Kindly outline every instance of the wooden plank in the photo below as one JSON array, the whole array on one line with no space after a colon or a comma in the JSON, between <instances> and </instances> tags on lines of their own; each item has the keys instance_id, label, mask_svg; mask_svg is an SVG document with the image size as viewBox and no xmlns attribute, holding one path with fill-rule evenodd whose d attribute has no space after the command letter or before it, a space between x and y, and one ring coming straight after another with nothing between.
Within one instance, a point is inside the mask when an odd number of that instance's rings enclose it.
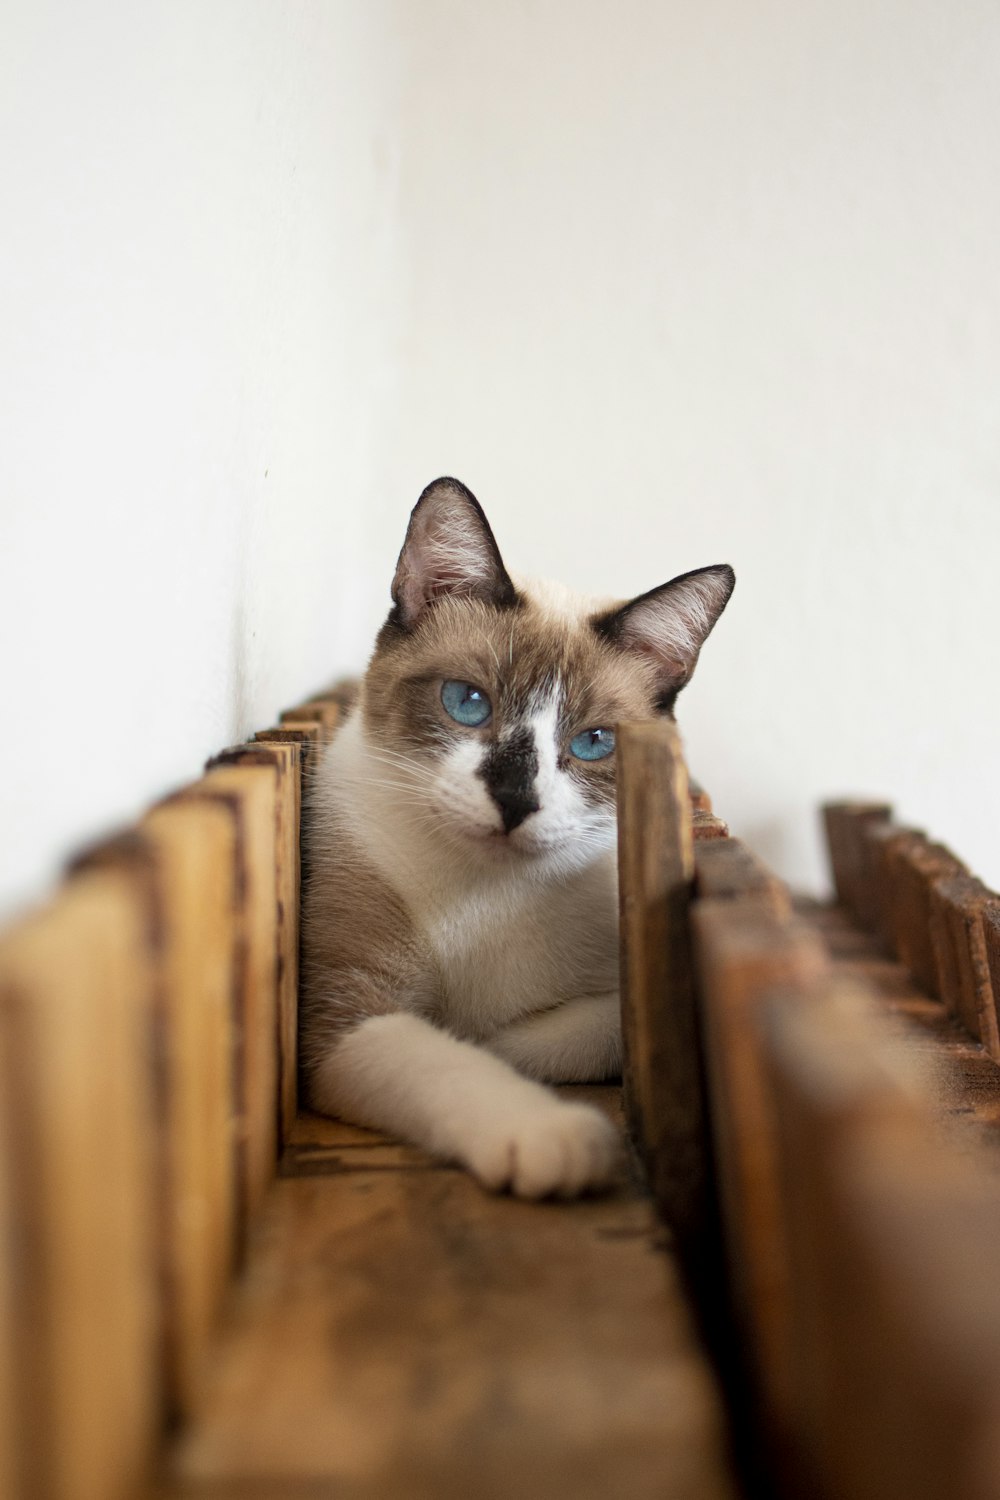
<instances>
[{"instance_id":1,"label":"wooden plank","mask_svg":"<svg viewBox=\"0 0 1000 1500\"><path fill-rule=\"evenodd\" d=\"M984 906L982 915L983 927L983 937L993 999L994 1011L998 1026L1000 1026L1000 897L995 896Z\"/></svg>"},{"instance_id":2,"label":"wooden plank","mask_svg":"<svg viewBox=\"0 0 1000 1500\"><path fill-rule=\"evenodd\" d=\"M19 1279L18 1230L12 1191L14 1163L12 1157L16 1135L16 1121L7 1118L12 1112L4 1103L4 1096L0 1094L0 1494L14 1499L23 1493L20 1450L21 1424L18 1399L21 1379L15 1337L17 1318L15 1299ZM0 1090L4 1090L10 1073L9 1042L3 1011L2 991L0 991ZM3 960L0 946L0 965Z\"/></svg>"},{"instance_id":3,"label":"wooden plank","mask_svg":"<svg viewBox=\"0 0 1000 1500\"><path fill-rule=\"evenodd\" d=\"M262 1228L252 1275L240 1286L207 1401L176 1456L170 1500L201 1500L219 1494L338 1494L357 1500L449 1500L453 1497L604 1500L610 1495L718 1500L732 1496L718 1392L696 1341L678 1272L647 1200L636 1186L572 1204L530 1204L484 1194L466 1173L442 1168L381 1170L367 1162L355 1169L278 1181ZM610 1108L619 1091L605 1089Z\"/></svg>"},{"instance_id":4,"label":"wooden plank","mask_svg":"<svg viewBox=\"0 0 1000 1500\"><path fill-rule=\"evenodd\" d=\"M700 898L721 898L736 899L751 896L758 898L779 917L790 916L791 902L787 887L739 839L727 838L696 843L694 853L696 894Z\"/></svg>"},{"instance_id":5,"label":"wooden plank","mask_svg":"<svg viewBox=\"0 0 1000 1500\"><path fill-rule=\"evenodd\" d=\"M729 838L729 826L720 818L713 813L695 808L691 816L693 837L695 841L708 841Z\"/></svg>"},{"instance_id":6,"label":"wooden plank","mask_svg":"<svg viewBox=\"0 0 1000 1500\"><path fill-rule=\"evenodd\" d=\"M901 837L894 846L893 944L895 952L927 994L940 998L936 962L931 927L931 885L939 876L962 873L960 863L946 848L931 842L921 833L912 832Z\"/></svg>"},{"instance_id":7,"label":"wooden plank","mask_svg":"<svg viewBox=\"0 0 1000 1500\"><path fill-rule=\"evenodd\" d=\"M268 763L275 767L277 776L275 792L275 864L277 916L277 1027L279 1112L278 1127L279 1144L288 1141L297 1115L297 1059L301 873L301 746L297 743L272 741L237 746L219 756L208 766Z\"/></svg>"},{"instance_id":8,"label":"wooden plank","mask_svg":"<svg viewBox=\"0 0 1000 1500\"><path fill-rule=\"evenodd\" d=\"M3 1111L14 1247L10 1293L16 1375L16 1419L20 1494L52 1500L126 1500L150 1468L159 1424L153 1127L150 1054L151 979L144 905L126 875L97 870L72 878L52 903L7 934L0 948L0 1025L4 1074L0 1086Z\"/></svg>"},{"instance_id":9,"label":"wooden plank","mask_svg":"<svg viewBox=\"0 0 1000 1500\"><path fill-rule=\"evenodd\" d=\"M689 778L689 796L693 810L711 814L713 810L711 798L708 792L695 780Z\"/></svg>"},{"instance_id":10,"label":"wooden plank","mask_svg":"<svg viewBox=\"0 0 1000 1500\"><path fill-rule=\"evenodd\" d=\"M280 718L282 726L314 722L320 725L320 738L323 743L328 743L339 725L342 715L339 702L330 697L316 697L294 708L281 713Z\"/></svg>"},{"instance_id":11,"label":"wooden plank","mask_svg":"<svg viewBox=\"0 0 1000 1500\"><path fill-rule=\"evenodd\" d=\"M618 796L621 969L625 1098L630 1127L640 1146L657 1202L692 1263L706 1254L714 1232L706 1116L692 975L688 915L694 866L686 771L676 727L668 721L618 726Z\"/></svg>"},{"instance_id":12,"label":"wooden plank","mask_svg":"<svg viewBox=\"0 0 1000 1500\"><path fill-rule=\"evenodd\" d=\"M861 833L864 865L867 871L867 900L871 921L866 924L880 939L887 952L896 953L898 919L896 906L900 896L900 850L921 832L892 822L869 821L862 824Z\"/></svg>"},{"instance_id":13,"label":"wooden plank","mask_svg":"<svg viewBox=\"0 0 1000 1500\"><path fill-rule=\"evenodd\" d=\"M219 765L178 795L178 801L211 801L223 807L234 822L236 863L235 906L237 957L234 988L235 1106L237 1170L237 1222L241 1244L248 1222L259 1210L277 1167L279 1100L278 1027L278 899L275 878L278 774L275 764L249 764Z\"/></svg>"},{"instance_id":14,"label":"wooden plank","mask_svg":"<svg viewBox=\"0 0 1000 1500\"><path fill-rule=\"evenodd\" d=\"M782 1223L783 1211L778 1184L772 1106L753 1017L769 994L783 990L802 991L822 977L828 963L818 935L805 924L778 917L757 899L734 900L719 897L695 902L691 912L715 1148L733 1294L738 1317L747 1336L756 1379L779 1443L794 1406L794 1387L789 1366L789 1314Z\"/></svg>"},{"instance_id":15,"label":"wooden plank","mask_svg":"<svg viewBox=\"0 0 1000 1500\"><path fill-rule=\"evenodd\" d=\"M995 1271L1000 1214L994 1176L978 1169L934 1135L929 1103L900 1043L886 1039L856 996L836 990L807 1004L776 1003L768 1014L762 1042L778 1107L779 1151L785 1186L794 1317L794 1356L804 1477L798 1491L835 1500L878 1500L898 1495L914 1500L983 1500L1000 1492L1000 1467L995 1439L1000 1411L1000 1300Z\"/></svg>"},{"instance_id":16,"label":"wooden plank","mask_svg":"<svg viewBox=\"0 0 1000 1500\"><path fill-rule=\"evenodd\" d=\"M939 993L944 1003L962 1022L971 1035L981 1040L993 1057L1000 1058L1000 1041L983 922L983 910L996 900L980 880L965 874L940 877L932 883L930 890L931 931L935 947Z\"/></svg>"},{"instance_id":17,"label":"wooden plank","mask_svg":"<svg viewBox=\"0 0 1000 1500\"><path fill-rule=\"evenodd\" d=\"M871 897L867 846L862 837L865 824L887 822L892 816L891 806L885 803L853 801L827 803L822 809L831 868L838 900L849 909L863 925L870 928L874 919Z\"/></svg>"},{"instance_id":18,"label":"wooden plank","mask_svg":"<svg viewBox=\"0 0 1000 1500\"><path fill-rule=\"evenodd\" d=\"M160 1106L162 1222L165 1311L165 1361L171 1413L188 1416L196 1406L209 1349L236 1254L232 995L235 981L236 830L225 807L181 798L155 807L140 824L140 836L152 866L151 893L159 953L159 984L156 1016Z\"/></svg>"}]
</instances>

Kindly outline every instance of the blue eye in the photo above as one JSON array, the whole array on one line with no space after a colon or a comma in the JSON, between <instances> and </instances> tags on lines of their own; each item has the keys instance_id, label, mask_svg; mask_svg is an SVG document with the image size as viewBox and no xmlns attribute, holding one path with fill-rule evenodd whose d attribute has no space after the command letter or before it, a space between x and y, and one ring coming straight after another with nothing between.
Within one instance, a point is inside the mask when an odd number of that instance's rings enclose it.
<instances>
[{"instance_id":1,"label":"blue eye","mask_svg":"<svg viewBox=\"0 0 1000 1500\"><path fill-rule=\"evenodd\" d=\"M447 713L457 722L466 726L477 727L486 723L492 714L490 700L484 692L471 683L450 680L443 683L441 694L441 701Z\"/></svg>"},{"instance_id":2,"label":"blue eye","mask_svg":"<svg viewBox=\"0 0 1000 1500\"><path fill-rule=\"evenodd\" d=\"M613 753L615 746L614 730L599 728L585 731L575 736L570 742L569 748L573 756L584 761L595 761L605 758Z\"/></svg>"}]
</instances>

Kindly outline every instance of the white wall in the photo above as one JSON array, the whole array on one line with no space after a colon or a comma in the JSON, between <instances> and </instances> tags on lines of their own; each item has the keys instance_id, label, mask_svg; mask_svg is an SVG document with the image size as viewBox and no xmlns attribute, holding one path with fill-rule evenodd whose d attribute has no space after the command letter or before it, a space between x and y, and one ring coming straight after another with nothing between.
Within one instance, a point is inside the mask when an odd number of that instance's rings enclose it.
<instances>
[{"instance_id":1,"label":"white wall","mask_svg":"<svg viewBox=\"0 0 1000 1500\"><path fill-rule=\"evenodd\" d=\"M40 888L71 845L133 815L151 798L196 774L205 756L272 720L277 711L364 654L370 632L358 600L374 615L363 575L366 504L381 482L381 454L392 418L397 333L405 279L398 225L398 46L391 8L368 0L276 6L271 0L7 5L0 23L0 424L0 636L3 664L1 904L10 907Z\"/></svg>"},{"instance_id":2,"label":"white wall","mask_svg":"<svg viewBox=\"0 0 1000 1500\"><path fill-rule=\"evenodd\" d=\"M995 4L925 0L708 0L693 6L634 0L484 5L425 0L408 38L402 208L414 245L407 362L392 500L444 469L465 478L485 505L501 542L522 566L594 588L638 592L686 568L728 559L738 570L737 592L678 711L696 769L734 824L785 874L810 887L823 883L814 810L821 797L849 792L894 795L902 816L930 827L1000 887L1000 693L996 692L1000 542L1000 12Z\"/></svg>"},{"instance_id":3,"label":"white wall","mask_svg":"<svg viewBox=\"0 0 1000 1500\"><path fill-rule=\"evenodd\" d=\"M99 0L87 7L39 1L5 9L0 26L0 642L4 660L0 905L12 906L42 886L66 851L196 772L201 760L366 653L411 503L430 477L455 471L479 493L511 562L600 591L638 592L689 566L729 559L741 581L680 710L695 767L735 826L796 881L822 882L813 807L831 792L895 793L902 815L930 826L1000 887L1000 700L993 686L1000 520L1000 277L1000 14L992 2L719 0L684 6L649 0L447 0L211 0Z\"/></svg>"}]
</instances>

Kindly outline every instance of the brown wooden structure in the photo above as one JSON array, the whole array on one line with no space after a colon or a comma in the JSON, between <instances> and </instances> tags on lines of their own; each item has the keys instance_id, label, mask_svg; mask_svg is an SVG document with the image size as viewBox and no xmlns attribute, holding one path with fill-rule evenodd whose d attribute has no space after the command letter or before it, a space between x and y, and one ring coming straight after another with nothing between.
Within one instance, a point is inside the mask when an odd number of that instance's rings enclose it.
<instances>
[{"instance_id":1,"label":"brown wooden structure","mask_svg":"<svg viewBox=\"0 0 1000 1500\"><path fill-rule=\"evenodd\" d=\"M331 692L283 715L281 725L216 758L201 779L153 808L136 826L77 859L51 901L0 936L0 1496L14 1500L269 1500L648 1496L727 1500L745 1488L826 1500L1000 1500L1000 1040L1000 903L950 853L876 804L836 804L824 810L839 904L797 903L691 787L672 724L621 726L619 796L625 1117L637 1155L616 1193L572 1204L530 1204L486 1196L467 1175L372 1133L300 1113L295 1099L300 840L313 759L336 728L340 703ZM621 1120L621 1090L611 1085L575 1090Z\"/></svg>"}]
</instances>

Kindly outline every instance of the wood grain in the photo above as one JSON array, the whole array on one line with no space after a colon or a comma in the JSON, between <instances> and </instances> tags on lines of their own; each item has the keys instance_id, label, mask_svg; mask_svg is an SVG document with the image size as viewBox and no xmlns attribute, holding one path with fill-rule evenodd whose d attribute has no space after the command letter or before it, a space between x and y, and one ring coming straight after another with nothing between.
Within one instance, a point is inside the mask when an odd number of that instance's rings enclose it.
<instances>
[{"instance_id":1,"label":"wood grain","mask_svg":"<svg viewBox=\"0 0 1000 1500\"><path fill-rule=\"evenodd\" d=\"M151 981L144 907L126 876L110 870L74 876L50 904L7 934L0 948L0 1026L4 1074L1 1083L9 1201L8 1235L14 1230L9 1297L16 1377L14 1399L20 1493L49 1500L126 1500L150 1468L159 1419L152 1078L150 1051Z\"/></svg>"},{"instance_id":2,"label":"wood grain","mask_svg":"<svg viewBox=\"0 0 1000 1500\"><path fill-rule=\"evenodd\" d=\"M278 1124L279 1144L288 1140L297 1114L297 1055L301 877L301 783L300 779L301 745L290 741L272 741L236 746L209 763L210 769L218 765L272 764L276 771L275 802L275 869L277 916L277 1032L279 1113Z\"/></svg>"},{"instance_id":3,"label":"wood grain","mask_svg":"<svg viewBox=\"0 0 1000 1500\"><path fill-rule=\"evenodd\" d=\"M695 889L698 898L727 898L733 900L750 896L758 898L779 918L791 915L791 902L788 889L746 845L734 837L697 843L694 851Z\"/></svg>"},{"instance_id":4,"label":"wood grain","mask_svg":"<svg viewBox=\"0 0 1000 1500\"><path fill-rule=\"evenodd\" d=\"M229 809L215 802L180 798L154 808L140 824L140 834L153 866L154 882L151 891L158 954L157 1033L161 1154L160 1166L167 1386L171 1413L188 1414L196 1407L207 1356L237 1251L233 993L236 982L236 829Z\"/></svg>"},{"instance_id":5,"label":"wood grain","mask_svg":"<svg viewBox=\"0 0 1000 1500\"><path fill-rule=\"evenodd\" d=\"M930 885L930 915L937 974L937 989L943 1002L962 1022L971 1035L981 1040L993 1057L1000 1058L1000 1040L983 923L983 911L996 900L982 882L966 874L938 877Z\"/></svg>"},{"instance_id":6,"label":"wood grain","mask_svg":"<svg viewBox=\"0 0 1000 1500\"><path fill-rule=\"evenodd\" d=\"M874 924L874 909L867 847L863 840L864 826L871 823L883 823L891 820L892 810L890 804L875 802L846 801L826 803L822 810L831 868L838 900L849 909L862 926L871 929Z\"/></svg>"},{"instance_id":7,"label":"wood grain","mask_svg":"<svg viewBox=\"0 0 1000 1500\"><path fill-rule=\"evenodd\" d=\"M754 1016L769 995L780 990L804 991L824 975L828 961L819 936L805 924L781 918L757 897L735 901L724 897L699 900L691 910L715 1149L731 1279L737 1314L749 1343L756 1381L780 1436L795 1406L789 1359L789 1307L784 1254L783 1211L778 1184L772 1103L760 1052Z\"/></svg>"},{"instance_id":8,"label":"wood grain","mask_svg":"<svg viewBox=\"0 0 1000 1500\"><path fill-rule=\"evenodd\" d=\"M705 1252L711 1233L711 1189L706 1117L692 974L688 915L694 868L690 810L685 767L675 726L668 722L620 725L618 733L618 794L621 963L625 1096L630 1126L643 1155L658 1204L690 1258Z\"/></svg>"},{"instance_id":9,"label":"wood grain","mask_svg":"<svg viewBox=\"0 0 1000 1500\"><path fill-rule=\"evenodd\" d=\"M466 1174L423 1161L422 1166L364 1161L278 1182L255 1248L252 1274L240 1290L208 1400L179 1452L167 1493L175 1500L200 1500L222 1493L309 1494L313 1485L354 1500L547 1499L559 1495L605 1500L608 1495L718 1500L732 1496L718 1394L694 1339L686 1299L648 1203L634 1188L574 1204L530 1204L485 1195ZM612 1109L618 1090L601 1090Z\"/></svg>"},{"instance_id":10,"label":"wood grain","mask_svg":"<svg viewBox=\"0 0 1000 1500\"><path fill-rule=\"evenodd\" d=\"M20 1446L22 1427L19 1400L21 1380L15 1338L17 1327L16 1292L20 1276L18 1226L12 1189L15 1163L12 1153L19 1129L8 1088L11 1067L10 1046L2 988L0 988L0 1494L14 1500L23 1494ZM0 987L3 983L3 949L0 945Z\"/></svg>"},{"instance_id":11,"label":"wood grain","mask_svg":"<svg viewBox=\"0 0 1000 1500\"><path fill-rule=\"evenodd\" d=\"M893 947L898 957L906 964L917 983L929 994L940 998L937 967L931 925L931 887L936 878L963 872L960 863L944 846L933 843L922 833L911 833L900 838L894 847Z\"/></svg>"},{"instance_id":12,"label":"wood grain","mask_svg":"<svg viewBox=\"0 0 1000 1500\"><path fill-rule=\"evenodd\" d=\"M210 801L224 809L233 822L235 841L235 962L233 997L233 1020L237 1181L237 1222L241 1239L251 1218L258 1212L277 1165L278 1089L278 901L276 883L276 847L278 772L275 764L219 765L177 796L179 801Z\"/></svg>"},{"instance_id":13,"label":"wood grain","mask_svg":"<svg viewBox=\"0 0 1000 1500\"><path fill-rule=\"evenodd\" d=\"M899 1494L918 1500L983 1500L1000 1492L995 1439L1000 1408L1000 1299L994 1270L1000 1211L995 1178L949 1148L933 1131L933 1107L913 1069L910 1048L885 1036L856 995L836 990L807 1004L775 1002L768 1015L763 1042L777 1108L779 1156L784 1181L794 1316L793 1359L798 1395L805 1492L833 1500L878 1500Z\"/></svg>"}]
</instances>

